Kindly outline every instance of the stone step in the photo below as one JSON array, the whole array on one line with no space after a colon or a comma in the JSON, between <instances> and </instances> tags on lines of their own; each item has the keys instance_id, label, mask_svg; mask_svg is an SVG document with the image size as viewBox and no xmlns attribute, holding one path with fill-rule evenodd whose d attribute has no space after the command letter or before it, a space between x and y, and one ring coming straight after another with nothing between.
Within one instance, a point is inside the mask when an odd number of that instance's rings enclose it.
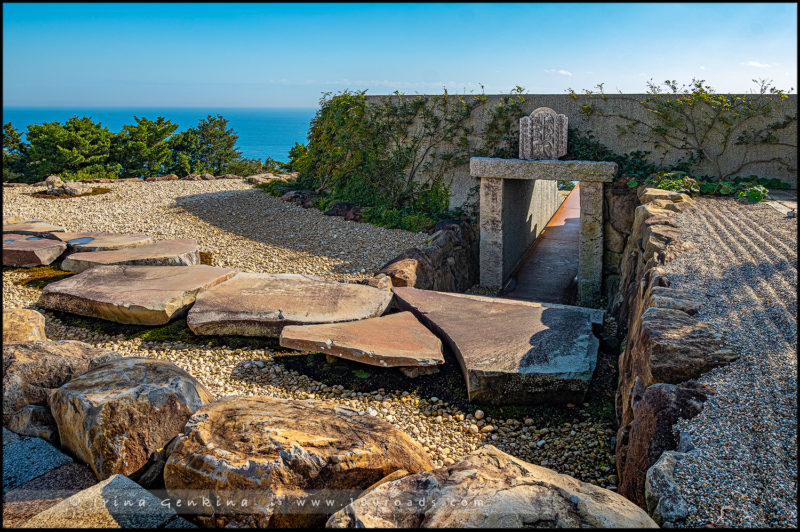
<instances>
[{"instance_id":1,"label":"stone step","mask_svg":"<svg viewBox=\"0 0 800 532\"><path fill-rule=\"evenodd\" d=\"M236 270L201 265L187 266L140 266L114 265L110 266L97 266L78 274L46 286L39 299L38 307L73 313L127 324L162 325L185 313L194 302L197 294L235 276Z\"/></svg>"},{"instance_id":2,"label":"stone step","mask_svg":"<svg viewBox=\"0 0 800 532\"><path fill-rule=\"evenodd\" d=\"M188 326L197 335L230 335L279 337L284 326L354 321L383 315L391 303L392 293L364 285L341 283L309 275L287 274L238 273L235 277L199 295L195 304L187 315Z\"/></svg>"},{"instance_id":3,"label":"stone step","mask_svg":"<svg viewBox=\"0 0 800 532\"><path fill-rule=\"evenodd\" d=\"M141 233L135 234L112 233L106 232L57 232L47 235L47 238L55 239L60 241L66 243L71 251L89 252L98 251L106 251L123 249L141 246L154 243L153 239L149 236Z\"/></svg>"},{"instance_id":4,"label":"stone step","mask_svg":"<svg viewBox=\"0 0 800 532\"><path fill-rule=\"evenodd\" d=\"M176 239L174 240L165 240L150 244L108 251L100 251L80 252L69 255L62 263L61 268L66 271L81 272L99 265L136 265L159 266L187 266L198 265L200 261L198 245L195 239Z\"/></svg>"},{"instance_id":5,"label":"stone step","mask_svg":"<svg viewBox=\"0 0 800 532\"><path fill-rule=\"evenodd\" d=\"M4 266L31 267L49 265L61 256L67 250L67 245L58 241L27 234L9 233L3 233L2 258Z\"/></svg>"},{"instance_id":6,"label":"stone step","mask_svg":"<svg viewBox=\"0 0 800 532\"><path fill-rule=\"evenodd\" d=\"M52 232L65 232L65 227L53 225L41 220L26 220L21 222L7 223L3 223L3 233L12 233L37 236L44 236Z\"/></svg>"},{"instance_id":7,"label":"stone step","mask_svg":"<svg viewBox=\"0 0 800 532\"><path fill-rule=\"evenodd\" d=\"M592 324L602 322L602 311L564 305L529 302L460 294L453 294L402 287L393 289L399 308L411 311L427 326L446 342L459 360L465 377L470 401L498 404L527 404L545 402L582 402L595 368L599 343L593 332Z\"/></svg>"},{"instance_id":8,"label":"stone step","mask_svg":"<svg viewBox=\"0 0 800 532\"><path fill-rule=\"evenodd\" d=\"M319 351L325 354L381 367L430 366L444 363L441 341L423 325L409 311L352 322L314 325L284 327L280 337L280 345L294 349Z\"/></svg>"}]
</instances>

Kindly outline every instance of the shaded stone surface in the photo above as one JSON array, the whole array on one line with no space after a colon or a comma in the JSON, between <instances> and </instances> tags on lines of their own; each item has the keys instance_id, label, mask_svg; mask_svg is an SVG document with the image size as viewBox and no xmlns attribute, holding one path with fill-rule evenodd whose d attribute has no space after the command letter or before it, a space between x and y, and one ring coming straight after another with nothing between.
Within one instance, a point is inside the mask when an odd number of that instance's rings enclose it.
<instances>
[{"instance_id":1,"label":"shaded stone surface","mask_svg":"<svg viewBox=\"0 0 800 532\"><path fill-rule=\"evenodd\" d=\"M24 484L5 493L3 497L3 525L8 528L20 526L33 516L49 508L80 491L93 486L97 482L92 471L85 465L72 462L62 465Z\"/></svg>"},{"instance_id":2,"label":"shaded stone surface","mask_svg":"<svg viewBox=\"0 0 800 532\"><path fill-rule=\"evenodd\" d=\"M124 357L98 367L72 380L52 393L49 399L50 409L57 423L61 444L90 466L99 480L119 473L135 477L147 464L151 457L182 431L186 422L194 412L214 399L210 392L190 375L173 363L161 360L137 357Z\"/></svg>"},{"instance_id":3,"label":"shaded stone surface","mask_svg":"<svg viewBox=\"0 0 800 532\"><path fill-rule=\"evenodd\" d=\"M63 280L46 285L39 299L38 306L126 324L159 325L168 323L171 319L183 315L195 300L197 294L230 278L235 274L235 270L202 265L180 267L176 266L142 266L115 265L111 266L98 266Z\"/></svg>"},{"instance_id":4,"label":"shaded stone surface","mask_svg":"<svg viewBox=\"0 0 800 532\"><path fill-rule=\"evenodd\" d=\"M3 427L2 431L3 437L3 492L16 488L31 480L44 474L53 469L72 462L70 457L61 452L43 439L17 435Z\"/></svg>"},{"instance_id":5,"label":"shaded stone surface","mask_svg":"<svg viewBox=\"0 0 800 532\"><path fill-rule=\"evenodd\" d=\"M3 233L2 258L4 266L28 267L48 265L55 261L67 249L67 245L57 241L44 238L38 236L10 233Z\"/></svg>"},{"instance_id":6,"label":"shaded stone surface","mask_svg":"<svg viewBox=\"0 0 800 532\"><path fill-rule=\"evenodd\" d=\"M86 252L115 250L141 246L154 243L151 237L143 233L133 234L98 232L62 232L49 234L48 238L56 239L67 244L71 250Z\"/></svg>"},{"instance_id":7,"label":"shaded stone surface","mask_svg":"<svg viewBox=\"0 0 800 532\"><path fill-rule=\"evenodd\" d=\"M43 315L31 309L15 308L3 309L3 343L12 342L22 342L29 341L46 340L45 329L45 319Z\"/></svg>"},{"instance_id":8,"label":"shaded stone surface","mask_svg":"<svg viewBox=\"0 0 800 532\"><path fill-rule=\"evenodd\" d=\"M53 225L41 220L26 220L26 221L11 223L3 223L3 233L14 233L23 235L44 236L48 233L53 232L61 232L65 231L65 227Z\"/></svg>"},{"instance_id":9,"label":"shaded stone surface","mask_svg":"<svg viewBox=\"0 0 800 532\"><path fill-rule=\"evenodd\" d=\"M109 351L104 351L82 342L70 340L61 341L39 341L12 343L3 343L3 423L8 424L13 414L28 405L46 406L51 390L59 387L73 378L120 355Z\"/></svg>"},{"instance_id":10,"label":"shaded stone surface","mask_svg":"<svg viewBox=\"0 0 800 532\"><path fill-rule=\"evenodd\" d=\"M199 251L196 240L190 239L175 239L173 240L165 240L154 243L114 250L106 251L80 252L69 255L62 263L61 268L66 271L80 272L98 265L137 265L160 266L190 266L200 264Z\"/></svg>"},{"instance_id":11,"label":"shaded stone surface","mask_svg":"<svg viewBox=\"0 0 800 532\"><path fill-rule=\"evenodd\" d=\"M423 325L409 312L401 312L395 314L351 322L301 326L288 326L283 329L280 338L280 346L303 350L312 350L358 362L385 367L412 366L429 366L444 363L441 341Z\"/></svg>"},{"instance_id":12,"label":"shaded stone surface","mask_svg":"<svg viewBox=\"0 0 800 532\"><path fill-rule=\"evenodd\" d=\"M582 401L595 367L599 342L592 332L592 323L602 321L602 311L554 304L543 304L503 299L419 290L411 288L394 288L399 308L411 311L448 344L458 359L465 377L470 400L502 404L534 403L543 401L570 402Z\"/></svg>"},{"instance_id":13,"label":"shaded stone surface","mask_svg":"<svg viewBox=\"0 0 800 532\"><path fill-rule=\"evenodd\" d=\"M332 513L341 508L365 489L392 472L402 469L415 473L430 469L433 465L422 447L389 423L373 416L360 415L354 410L319 401L300 401L261 397L226 397L200 410L192 417L169 457L164 472L165 485L170 497L195 499L223 494L229 500L240 501L247 498L248 505L197 507L199 522L207 526L289 527L322 525ZM332 502L312 505L311 500Z\"/></svg>"},{"instance_id":14,"label":"shaded stone surface","mask_svg":"<svg viewBox=\"0 0 800 532\"><path fill-rule=\"evenodd\" d=\"M162 504L161 500L123 475L114 476L89 488L79 492L38 514L24 524L24 528L163 528L180 519L172 508Z\"/></svg>"},{"instance_id":15,"label":"shaded stone surface","mask_svg":"<svg viewBox=\"0 0 800 532\"><path fill-rule=\"evenodd\" d=\"M340 283L309 275L246 273L242 272L221 284L200 294L187 316L187 324L195 334L206 335L279 336L284 326L351 321L379 316L385 312L392 300L391 292L359 284Z\"/></svg>"},{"instance_id":16,"label":"shaded stone surface","mask_svg":"<svg viewBox=\"0 0 800 532\"><path fill-rule=\"evenodd\" d=\"M20 435L36 437L44 439L55 445L59 444L57 426L48 406L35 405L29 404L13 413L6 426L10 430Z\"/></svg>"},{"instance_id":17,"label":"shaded stone surface","mask_svg":"<svg viewBox=\"0 0 800 532\"><path fill-rule=\"evenodd\" d=\"M332 528L623 528L658 528L644 511L620 495L539 466L522 461L503 452L491 445L486 445L448 467L406 476L380 484L332 516L326 524Z\"/></svg>"}]
</instances>

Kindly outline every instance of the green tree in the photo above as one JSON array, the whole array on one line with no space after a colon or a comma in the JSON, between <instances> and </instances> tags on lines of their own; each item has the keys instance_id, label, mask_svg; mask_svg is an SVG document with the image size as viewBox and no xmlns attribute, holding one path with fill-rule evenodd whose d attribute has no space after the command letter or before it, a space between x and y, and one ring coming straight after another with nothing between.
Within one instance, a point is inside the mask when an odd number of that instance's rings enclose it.
<instances>
[{"instance_id":1,"label":"green tree","mask_svg":"<svg viewBox=\"0 0 800 532\"><path fill-rule=\"evenodd\" d=\"M191 128L184 132L178 133L169 138L166 144L171 152L166 162L167 170L181 177L195 173L204 173L211 169L202 165L199 158L200 142L198 137L194 128Z\"/></svg>"},{"instance_id":2,"label":"green tree","mask_svg":"<svg viewBox=\"0 0 800 532\"><path fill-rule=\"evenodd\" d=\"M125 125L120 133L116 135L112 143L112 151L114 158L123 168L122 175L126 177L151 177L163 175L167 169L168 162L172 153L168 140L179 126L160 116L155 121L134 116L136 125Z\"/></svg>"},{"instance_id":3,"label":"green tree","mask_svg":"<svg viewBox=\"0 0 800 532\"><path fill-rule=\"evenodd\" d=\"M197 154L198 166L209 169L213 174L220 174L225 165L239 158L241 154L239 150L234 147L239 137L232 128L228 129L228 120L220 115L208 115L207 118L201 120L196 128L193 128L193 133L197 138L199 148Z\"/></svg>"},{"instance_id":4,"label":"green tree","mask_svg":"<svg viewBox=\"0 0 800 532\"><path fill-rule=\"evenodd\" d=\"M19 133L10 122L3 125L3 182L11 181L19 179L23 175L22 154L26 146L22 141Z\"/></svg>"}]
</instances>

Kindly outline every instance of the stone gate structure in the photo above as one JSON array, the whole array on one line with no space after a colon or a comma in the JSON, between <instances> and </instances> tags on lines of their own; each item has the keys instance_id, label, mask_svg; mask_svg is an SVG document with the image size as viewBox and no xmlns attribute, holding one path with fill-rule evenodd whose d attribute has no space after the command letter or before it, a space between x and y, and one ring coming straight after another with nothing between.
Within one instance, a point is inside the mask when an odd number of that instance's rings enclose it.
<instances>
[{"instance_id":1,"label":"stone gate structure","mask_svg":"<svg viewBox=\"0 0 800 532\"><path fill-rule=\"evenodd\" d=\"M470 174L480 179L480 285L501 290L511 273L534 242L558 207L557 180L579 181L581 185L581 235L579 247L578 284L578 304L582 306L594 306L600 297L603 265L603 183L611 182L615 178L618 168L616 162L560 161L567 151L567 117L548 108L538 108L528 116L520 119L520 159L508 159L476 157L470 159ZM573 252L565 248L565 253Z\"/></svg>"}]
</instances>

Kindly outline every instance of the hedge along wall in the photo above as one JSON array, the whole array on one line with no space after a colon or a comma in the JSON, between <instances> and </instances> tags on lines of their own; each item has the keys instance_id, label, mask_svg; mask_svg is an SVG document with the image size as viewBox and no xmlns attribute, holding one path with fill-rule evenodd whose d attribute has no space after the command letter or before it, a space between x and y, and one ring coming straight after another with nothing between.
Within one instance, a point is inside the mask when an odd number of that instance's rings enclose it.
<instances>
[{"instance_id":1,"label":"hedge along wall","mask_svg":"<svg viewBox=\"0 0 800 532\"><path fill-rule=\"evenodd\" d=\"M636 119L651 121L649 113L638 101L646 98L646 94L605 95L605 99L595 96L563 94L557 95L525 94L522 109L527 115L538 107L548 107L568 116L570 128L576 128L580 134L592 134L595 140L619 154L641 151L651 151L646 158L651 162L666 167L686 158L687 153L666 147L658 148L646 142L642 136L631 134L619 136L617 127L627 124L620 118L594 115L589 117L581 110L582 106L595 105L604 112L626 115ZM788 168L775 162L753 164L738 173L743 176L754 175L765 178L777 178L797 189L797 129L796 120L781 133L781 137L790 139L795 146L767 144L749 147L748 160L761 160L779 157L788 162ZM464 205L471 193L475 194L478 180L469 176L469 164L463 164L446 173L446 177L452 180L450 208ZM486 95L486 104L478 107L466 124L474 129L468 137L470 149L475 149L491 117L491 110L500 102L501 95ZM787 115L797 117L797 94L792 94L784 99L771 95L760 96L772 99L774 113L770 116L754 118L748 126L759 128L783 120ZM721 161L724 166L735 168L741 163L742 150L732 144ZM691 169L695 175L716 175L713 166L706 160ZM394 96L374 95L367 96L368 101ZM518 134L518 121L514 127L513 134Z\"/></svg>"}]
</instances>

